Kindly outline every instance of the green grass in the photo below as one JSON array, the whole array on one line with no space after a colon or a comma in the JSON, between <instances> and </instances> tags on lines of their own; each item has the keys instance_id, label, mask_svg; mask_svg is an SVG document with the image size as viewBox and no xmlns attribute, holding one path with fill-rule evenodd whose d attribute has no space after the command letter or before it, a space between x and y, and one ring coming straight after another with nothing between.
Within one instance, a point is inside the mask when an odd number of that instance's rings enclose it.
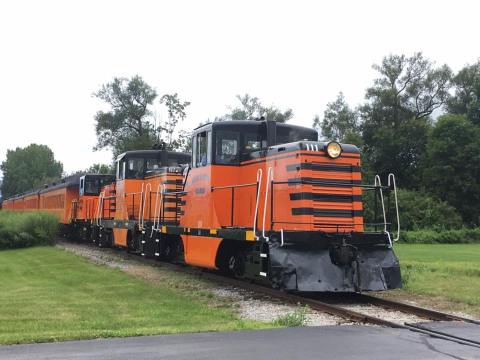
<instances>
[{"instance_id":1,"label":"green grass","mask_svg":"<svg viewBox=\"0 0 480 360\"><path fill-rule=\"evenodd\" d=\"M56 248L41 247L19 250L6 250L0 252L0 344L51 341L105 337L208 331L232 330L267 327L272 325L250 321L239 320L231 308L212 306L208 296L198 296L167 285L150 283L116 269L94 265L75 255Z\"/></svg>"},{"instance_id":2,"label":"green grass","mask_svg":"<svg viewBox=\"0 0 480 360\"><path fill-rule=\"evenodd\" d=\"M443 297L451 301L468 305L474 314L480 314L480 244L396 244L394 249L400 260L405 289L410 292L425 295L431 295Z\"/></svg>"}]
</instances>

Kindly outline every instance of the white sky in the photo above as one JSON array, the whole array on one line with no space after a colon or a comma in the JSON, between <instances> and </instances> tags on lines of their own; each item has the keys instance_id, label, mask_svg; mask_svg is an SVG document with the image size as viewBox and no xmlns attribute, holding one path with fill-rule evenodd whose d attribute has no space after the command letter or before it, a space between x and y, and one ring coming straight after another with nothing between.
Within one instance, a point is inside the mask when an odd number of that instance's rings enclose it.
<instances>
[{"instance_id":1,"label":"white sky","mask_svg":"<svg viewBox=\"0 0 480 360\"><path fill-rule=\"evenodd\" d=\"M283 109L291 106L295 114L293 123L310 126L314 114L323 114L326 103L334 100L338 91L343 91L350 104L355 105L362 101L365 88L370 85L375 74L371 65L390 53L404 53L409 55L418 50L438 64L446 63L456 71L467 63L474 63L480 55L478 24L479 1L298 1L194 1L38 1L0 0L0 162L5 159L6 150L36 142L50 146L58 160L62 161L67 172L86 168L94 163L111 161L110 151L93 152L92 147L96 144L93 116L103 105L90 95L115 76L140 75L161 94L178 92L180 97L191 102L184 128L190 128L205 120L226 113L228 104L233 106L235 94L249 93L260 98L267 105L274 104Z\"/></svg>"}]
</instances>

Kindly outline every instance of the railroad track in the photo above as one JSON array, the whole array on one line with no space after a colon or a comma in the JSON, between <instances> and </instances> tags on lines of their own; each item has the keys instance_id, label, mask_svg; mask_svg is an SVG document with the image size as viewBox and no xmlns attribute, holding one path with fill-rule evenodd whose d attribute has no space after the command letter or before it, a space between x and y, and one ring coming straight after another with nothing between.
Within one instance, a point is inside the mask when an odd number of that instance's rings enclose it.
<instances>
[{"instance_id":1,"label":"railroad track","mask_svg":"<svg viewBox=\"0 0 480 360\"><path fill-rule=\"evenodd\" d=\"M298 294L288 293L257 284L221 275L216 272L150 259L141 258L146 262L153 264L160 263L164 266L174 270L198 276L216 282L261 294L290 303L304 305L309 307L314 310L320 311L349 321L361 323L371 324L393 328L404 329L469 346L480 348L480 340L461 337L454 334L450 334L440 331L429 329L420 323L399 323L372 316L361 312L348 309L340 305L329 303L318 299L318 295ZM417 317L435 321L448 321L475 324L480 326L480 321L474 320L417 306L365 294L353 294L346 297L359 303L372 305L387 309L417 316ZM337 298L341 295L337 293Z\"/></svg>"},{"instance_id":2,"label":"railroad track","mask_svg":"<svg viewBox=\"0 0 480 360\"><path fill-rule=\"evenodd\" d=\"M297 304L306 305L313 309L348 320L361 323L365 323L394 328L406 329L412 331L425 334L434 337L480 348L480 340L470 339L427 328L421 324L409 323L398 323L382 319L337 305L328 303L306 295L300 295L287 293L260 285L226 277L213 273L207 272L203 272L205 277L211 280L269 296L275 298L288 302ZM479 321L412 305L368 295L360 294L354 294L353 298L361 302L417 316L425 319L437 321L451 321L468 323L480 325Z\"/></svg>"}]
</instances>

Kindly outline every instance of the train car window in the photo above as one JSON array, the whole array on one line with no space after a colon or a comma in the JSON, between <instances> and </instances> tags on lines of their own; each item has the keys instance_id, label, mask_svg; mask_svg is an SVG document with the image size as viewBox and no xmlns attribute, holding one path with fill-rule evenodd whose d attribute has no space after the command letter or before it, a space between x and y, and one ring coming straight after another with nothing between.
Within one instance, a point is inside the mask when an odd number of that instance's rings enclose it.
<instances>
[{"instance_id":1,"label":"train car window","mask_svg":"<svg viewBox=\"0 0 480 360\"><path fill-rule=\"evenodd\" d=\"M201 167L211 163L211 131L207 132L203 132L196 135L195 143L196 142L194 159L195 159L195 167Z\"/></svg>"},{"instance_id":2,"label":"train car window","mask_svg":"<svg viewBox=\"0 0 480 360\"><path fill-rule=\"evenodd\" d=\"M266 138L262 132L257 131L255 132L244 132L243 135L242 144L241 157L241 161L250 160L251 158L250 153L261 150L267 146Z\"/></svg>"},{"instance_id":3,"label":"train car window","mask_svg":"<svg viewBox=\"0 0 480 360\"><path fill-rule=\"evenodd\" d=\"M190 159L188 155L176 154L170 154L168 158L168 165L169 167L173 167L178 166L184 164L188 164L190 161Z\"/></svg>"},{"instance_id":4,"label":"train car window","mask_svg":"<svg viewBox=\"0 0 480 360\"><path fill-rule=\"evenodd\" d=\"M150 158L148 160L147 158L145 164L146 168L146 171L153 171L158 169L161 167L162 167L161 161L160 159Z\"/></svg>"},{"instance_id":5,"label":"train car window","mask_svg":"<svg viewBox=\"0 0 480 360\"><path fill-rule=\"evenodd\" d=\"M92 179L87 179L85 182L85 189L84 193L90 195L96 195L100 193L100 182L98 178L90 178Z\"/></svg>"},{"instance_id":6,"label":"train car window","mask_svg":"<svg viewBox=\"0 0 480 360\"><path fill-rule=\"evenodd\" d=\"M142 179L144 175L144 159L142 158L131 158L133 159L129 159L127 165L126 178L133 179Z\"/></svg>"},{"instance_id":7,"label":"train car window","mask_svg":"<svg viewBox=\"0 0 480 360\"><path fill-rule=\"evenodd\" d=\"M239 155L240 133L235 131L218 130L216 133L216 147L215 162L218 164L235 164L239 163Z\"/></svg>"}]
</instances>

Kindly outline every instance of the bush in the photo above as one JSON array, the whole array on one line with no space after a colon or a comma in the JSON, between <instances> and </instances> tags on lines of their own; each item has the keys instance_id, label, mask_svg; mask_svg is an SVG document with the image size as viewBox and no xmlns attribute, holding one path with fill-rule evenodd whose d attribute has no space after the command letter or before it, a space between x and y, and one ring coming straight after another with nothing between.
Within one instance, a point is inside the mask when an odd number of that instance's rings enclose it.
<instances>
[{"instance_id":1,"label":"bush","mask_svg":"<svg viewBox=\"0 0 480 360\"><path fill-rule=\"evenodd\" d=\"M408 231L401 233L400 241L406 243L421 243L432 244L436 243L443 244L451 244L474 243L480 243L480 228L470 229L466 228L454 230L441 230L443 231L428 230Z\"/></svg>"},{"instance_id":2,"label":"bush","mask_svg":"<svg viewBox=\"0 0 480 360\"><path fill-rule=\"evenodd\" d=\"M441 230L461 228L463 224L461 217L455 209L447 203L423 192L397 189L399 208L401 229L406 230L420 230L424 229ZM365 222L370 223L374 222L374 195L373 191L366 191L364 194L365 208L364 212L365 216ZM394 194L392 193L390 197L391 212L390 210L391 218L386 221L394 223L392 229L396 229L396 218L394 206ZM381 205L379 201L378 206L378 214L381 214ZM385 204L387 207L387 200Z\"/></svg>"},{"instance_id":3,"label":"bush","mask_svg":"<svg viewBox=\"0 0 480 360\"><path fill-rule=\"evenodd\" d=\"M2 210L0 213L0 249L9 249L43 245L52 245L58 232L58 220L56 216L48 213L38 212L14 212Z\"/></svg>"}]
</instances>

